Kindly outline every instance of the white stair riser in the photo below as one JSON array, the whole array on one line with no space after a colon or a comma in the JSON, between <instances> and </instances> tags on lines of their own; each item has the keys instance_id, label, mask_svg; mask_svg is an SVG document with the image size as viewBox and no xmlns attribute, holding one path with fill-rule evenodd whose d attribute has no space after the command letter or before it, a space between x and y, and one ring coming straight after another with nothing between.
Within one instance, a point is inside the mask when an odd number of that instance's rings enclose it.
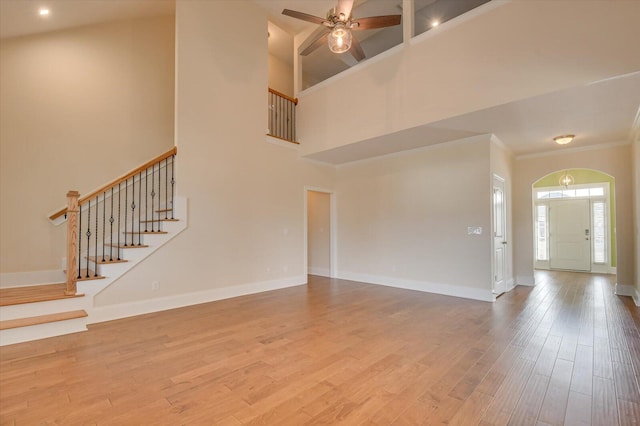
<instances>
[{"instance_id":1,"label":"white stair riser","mask_svg":"<svg viewBox=\"0 0 640 426\"><path fill-rule=\"evenodd\" d=\"M86 331L87 317L79 318L42 324L35 325L4 330L0 331L0 346L8 345L67 334Z\"/></svg>"}]
</instances>

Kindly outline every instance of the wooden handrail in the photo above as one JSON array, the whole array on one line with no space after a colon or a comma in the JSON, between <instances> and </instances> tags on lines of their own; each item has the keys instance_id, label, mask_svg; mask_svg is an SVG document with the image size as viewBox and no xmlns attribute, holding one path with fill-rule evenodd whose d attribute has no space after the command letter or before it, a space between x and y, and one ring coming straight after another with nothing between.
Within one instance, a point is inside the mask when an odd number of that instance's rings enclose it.
<instances>
[{"instance_id":1,"label":"wooden handrail","mask_svg":"<svg viewBox=\"0 0 640 426\"><path fill-rule=\"evenodd\" d=\"M286 95L273 89L269 88L269 92L276 95L288 100L292 102L296 105L298 104L298 100L297 98L293 98Z\"/></svg>"},{"instance_id":2,"label":"wooden handrail","mask_svg":"<svg viewBox=\"0 0 640 426\"><path fill-rule=\"evenodd\" d=\"M161 155L137 167L131 171L94 191L78 199L78 204L80 205L84 204L88 200L93 198L97 195L106 191L125 181L151 166L165 159L177 154L177 147L173 147L172 149ZM48 217L50 220L54 220L67 213L67 207L66 207Z\"/></svg>"}]
</instances>

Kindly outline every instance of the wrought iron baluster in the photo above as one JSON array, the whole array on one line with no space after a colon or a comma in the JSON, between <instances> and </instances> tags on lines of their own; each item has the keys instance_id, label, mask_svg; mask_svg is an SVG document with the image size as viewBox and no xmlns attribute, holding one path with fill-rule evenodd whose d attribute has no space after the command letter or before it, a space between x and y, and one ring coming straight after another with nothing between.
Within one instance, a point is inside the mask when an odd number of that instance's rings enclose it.
<instances>
[{"instance_id":1,"label":"wrought iron baluster","mask_svg":"<svg viewBox=\"0 0 640 426\"><path fill-rule=\"evenodd\" d=\"M292 116L292 123L293 128L292 135L292 140L295 141L296 141L296 108L294 105Z\"/></svg>"},{"instance_id":2,"label":"wrought iron baluster","mask_svg":"<svg viewBox=\"0 0 640 426\"><path fill-rule=\"evenodd\" d=\"M171 205L171 219L174 219L174 204L175 206L174 199L174 189L175 181L174 177L175 159L175 155L172 155L172 160L171 165L172 163L171 174L171 200L172 198Z\"/></svg>"},{"instance_id":3,"label":"wrought iron baluster","mask_svg":"<svg viewBox=\"0 0 640 426\"><path fill-rule=\"evenodd\" d=\"M162 210L161 203L161 162L158 162L158 210ZM158 222L157 225L156 231L159 232L161 227L160 222L161 216L161 212L158 212L157 217Z\"/></svg>"},{"instance_id":4,"label":"wrought iron baluster","mask_svg":"<svg viewBox=\"0 0 640 426\"><path fill-rule=\"evenodd\" d=\"M78 237L78 274L77 278L80 279L81 277L81 263L82 255L81 257L82 247L82 206L80 203L79 208L79 225L78 230L79 228Z\"/></svg>"},{"instance_id":5,"label":"wrought iron baluster","mask_svg":"<svg viewBox=\"0 0 640 426\"><path fill-rule=\"evenodd\" d=\"M119 182L118 187L118 202L117 223L117 254L118 252L117 261L121 260L120 255L120 250L121 244L120 246L121 222L121 216L120 218L121 212L121 185Z\"/></svg>"},{"instance_id":6,"label":"wrought iron baluster","mask_svg":"<svg viewBox=\"0 0 640 426\"><path fill-rule=\"evenodd\" d=\"M112 253L113 249L113 228L114 218L113 213L114 193L114 189L112 186L111 191L111 204L110 221L109 219L110 225L110 261L113 261L113 257Z\"/></svg>"},{"instance_id":7,"label":"wrought iron baluster","mask_svg":"<svg viewBox=\"0 0 640 426\"><path fill-rule=\"evenodd\" d=\"M106 191L104 191L103 194L103 221L102 225L103 229L102 238L102 262L105 262L105 257L106 227Z\"/></svg>"},{"instance_id":8,"label":"wrought iron baluster","mask_svg":"<svg viewBox=\"0 0 640 426\"><path fill-rule=\"evenodd\" d=\"M91 217L91 202L92 201L88 200L88 206L87 210L88 214L87 225L87 230L86 234L87 238L87 243L86 264L86 278L89 278L89 263L90 245L91 229L90 231Z\"/></svg>"},{"instance_id":9,"label":"wrought iron baluster","mask_svg":"<svg viewBox=\"0 0 640 426\"><path fill-rule=\"evenodd\" d=\"M165 158L165 202L168 206L168 158ZM165 208L165 219L168 219L168 211L166 205Z\"/></svg>"},{"instance_id":10,"label":"wrought iron baluster","mask_svg":"<svg viewBox=\"0 0 640 426\"><path fill-rule=\"evenodd\" d=\"M135 222L134 224L135 214L136 205L135 202L135 176L133 176L132 179L132 193L131 214L132 212L131 219L131 246L134 246L134 239L135 237L134 230Z\"/></svg>"},{"instance_id":11,"label":"wrought iron baluster","mask_svg":"<svg viewBox=\"0 0 640 426\"><path fill-rule=\"evenodd\" d=\"M138 246L142 245L141 244L141 196L142 192L141 188L142 182L142 173L140 170L139 177L139 189L138 193L139 195L138 222Z\"/></svg>"},{"instance_id":12,"label":"wrought iron baluster","mask_svg":"<svg viewBox=\"0 0 640 426\"><path fill-rule=\"evenodd\" d=\"M151 220L152 225L151 232L154 232L155 224L154 208L155 194L155 169L154 165L151 166L152 170L152 178L151 205Z\"/></svg>"},{"instance_id":13,"label":"wrought iron baluster","mask_svg":"<svg viewBox=\"0 0 640 426\"><path fill-rule=\"evenodd\" d=\"M128 214L127 216L128 202L128 180L125 180L124 185L125 183L125 192L124 213L124 246L126 247L128 246L127 241L127 234L126 236L127 228L127 222Z\"/></svg>"},{"instance_id":14,"label":"wrought iron baluster","mask_svg":"<svg viewBox=\"0 0 640 426\"><path fill-rule=\"evenodd\" d=\"M94 276L97 276L97 272L98 258L97 254L98 246L98 215L99 217L98 210L98 203L99 199L97 195L96 196L96 210L95 214L96 218L95 223L95 245L94 249L95 267Z\"/></svg>"},{"instance_id":15,"label":"wrought iron baluster","mask_svg":"<svg viewBox=\"0 0 640 426\"><path fill-rule=\"evenodd\" d=\"M149 231L148 230L147 226L148 222L148 168L146 168L145 171L145 232Z\"/></svg>"}]
</instances>

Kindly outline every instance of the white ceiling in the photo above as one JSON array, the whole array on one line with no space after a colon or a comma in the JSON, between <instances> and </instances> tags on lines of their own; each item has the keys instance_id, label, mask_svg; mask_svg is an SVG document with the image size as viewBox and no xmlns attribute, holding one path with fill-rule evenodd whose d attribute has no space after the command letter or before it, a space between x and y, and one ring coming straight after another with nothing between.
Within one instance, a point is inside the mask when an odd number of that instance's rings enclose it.
<instances>
[{"instance_id":1,"label":"white ceiling","mask_svg":"<svg viewBox=\"0 0 640 426\"><path fill-rule=\"evenodd\" d=\"M415 147L414 140L428 138L433 144L480 134L495 134L516 156L631 140L631 132L639 132L638 113L640 106L640 72L629 75L494 107L386 136L377 141L369 141L344 148L314 155L316 159L337 164ZM102 0L98 1L78 0L0 0L0 37L5 38L107 21L137 17L172 14L175 10L175 0ZM274 22L284 30L280 35L288 36L307 30L315 25L281 15L282 8L290 8L322 17L335 4L336 0L251 0L267 10ZM572 144L562 148L553 144L552 137L573 132L577 137ZM43 20L35 11L45 3L51 10L51 15ZM280 30L271 28L277 36Z\"/></svg>"}]
</instances>

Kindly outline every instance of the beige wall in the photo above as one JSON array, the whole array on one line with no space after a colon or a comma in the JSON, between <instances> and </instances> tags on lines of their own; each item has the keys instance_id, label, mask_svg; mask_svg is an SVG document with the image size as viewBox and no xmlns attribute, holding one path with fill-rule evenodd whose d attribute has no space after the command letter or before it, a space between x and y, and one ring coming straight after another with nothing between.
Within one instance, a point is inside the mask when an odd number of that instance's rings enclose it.
<instances>
[{"instance_id":1,"label":"beige wall","mask_svg":"<svg viewBox=\"0 0 640 426\"><path fill-rule=\"evenodd\" d=\"M306 279L304 267L304 185L333 188L334 169L298 160L297 151L264 142L264 109L267 99L267 17L264 11L251 3L235 1L180 1L177 5L177 86L176 135L178 150L178 194L189 200L189 224L187 229L141 264L96 297L96 305L108 305L273 280ZM161 289L152 293L150 281L159 281ZM238 21L243 23L241 32L235 31Z\"/></svg>"},{"instance_id":2,"label":"beige wall","mask_svg":"<svg viewBox=\"0 0 640 426\"><path fill-rule=\"evenodd\" d=\"M364 140L505 103L640 70L640 55L628 54L637 50L636 40L640 40L640 27L637 22L640 11L640 1L586 1L556 0L551 1L530 1L492 2L478 9L487 12L454 26L438 28L437 32L430 31L387 54L365 62L327 84L319 85L299 94L298 131L304 155ZM541 56L554 59L554 67L542 66ZM304 38L300 36L294 40L297 47ZM553 31L541 31L540 28L553 28ZM358 114L350 113L354 107Z\"/></svg>"},{"instance_id":3,"label":"beige wall","mask_svg":"<svg viewBox=\"0 0 640 426\"><path fill-rule=\"evenodd\" d=\"M462 296L468 295L468 288L485 290L484 295L491 293L491 202L490 143L488 136L469 141L424 148L338 167L336 187L338 227L338 273L342 277L382 283L408 282L410 287L438 292L438 288L446 288ZM482 226L483 235L467 235L468 226Z\"/></svg>"},{"instance_id":4,"label":"beige wall","mask_svg":"<svg viewBox=\"0 0 640 426\"><path fill-rule=\"evenodd\" d=\"M514 260L516 284L531 284L533 280L533 233L532 210L532 186L535 181L548 174L562 169L579 168L588 168L598 170L615 177L616 219L616 228L618 260L617 271L619 285L632 285L635 271L633 253L632 180L631 145L619 145L613 147L587 151L571 150L563 154L519 158L514 161L514 184L513 188L514 204L514 218L515 256Z\"/></svg>"},{"instance_id":5,"label":"beige wall","mask_svg":"<svg viewBox=\"0 0 640 426\"><path fill-rule=\"evenodd\" d=\"M173 146L174 74L174 20L172 16L117 22L31 36L1 40L0 47L0 195L1 272L13 272L61 269L61 260L64 255L65 226L54 227L47 219L49 214L65 205L67 191L73 189L86 193L113 179Z\"/></svg>"},{"instance_id":6,"label":"beige wall","mask_svg":"<svg viewBox=\"0 0 640 426\"><path fill-rule=\"evenodd\" d=\"M330 256L331 254L331 226L330 219L331 215L330 194L316 191L307 191L307 257L308 273L316 275L330 276L331 270Z\"/></svg>"},{"instance_id":7,"label":"beige wall","mask_svg":"<svg viewBox=\"0 0 640 426\"><path fill-rule=\"evenodd\" d=\"M293 83L293 67L271 54L268 57L268 81L269 87L288 96L292 97L294 96Z\"/></svg>"}]
</instances>

